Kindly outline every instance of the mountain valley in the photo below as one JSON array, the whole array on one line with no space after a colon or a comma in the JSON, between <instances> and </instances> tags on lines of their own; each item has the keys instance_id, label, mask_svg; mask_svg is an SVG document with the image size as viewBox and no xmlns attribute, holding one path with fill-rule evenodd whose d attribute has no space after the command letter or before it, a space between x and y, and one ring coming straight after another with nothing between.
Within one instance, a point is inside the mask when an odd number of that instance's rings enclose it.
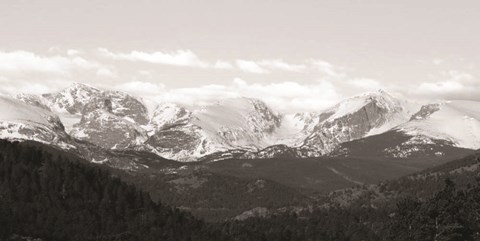
<instances>
[{"instance_id":1,"label":"mountain valley","mask_svg":"<svg viewBox=\"0 0 480 241\"><path fill-rule=\"evenodd\" d=\"M245 98L224 99L206 106L184 106L174 103L159 103L154 109L148 109L140 98L121 92L101 89L78 83L56 93L40 95L21 94L15 97L2 97L0 105L3 109L1 138L13 141L35 141L69 153L97 165L109 167L125 181L133 183L149 192L155 200L179 207L212 221L227 219L261 208L294 210L300 207L311 206L333 191L391 180L437 166L473 153L480 147L480 109L476 103L461 101L442 101L431 104L421 104L404 100L382 90L349 98L326 110L312 113L283 114L276 112L260 100ZM456 129L443 123L453 123Z\"/></svg>"}]
</instances>

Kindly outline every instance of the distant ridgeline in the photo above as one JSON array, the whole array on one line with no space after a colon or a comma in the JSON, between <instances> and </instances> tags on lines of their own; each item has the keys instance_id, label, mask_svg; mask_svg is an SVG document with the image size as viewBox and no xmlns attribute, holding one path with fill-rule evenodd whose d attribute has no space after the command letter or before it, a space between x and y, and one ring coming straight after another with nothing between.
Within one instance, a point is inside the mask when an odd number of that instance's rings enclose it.
<instances>
[{"instance_id":1,"label":"distant ridgeline","mask_svg":"<svg viewBox=\"0 0 480 241\"><path fill-rule=\"evenodd\" d=\"M479 156L475 155L408 177L373 187L362 187L350 190L350 194L355 192L364 199L350 201L348 205L331 205L327 208L316 207L309 211L271 215L218 223L205 223L184 212L152 201L147 193L123 182L106 168L95 166L70 154L42 144L31 142L11 142L0 140L0 240L193 240L286 240L347 240L351 241L374 240L480 240L480 188L477 180ZM390 205L375 205L373 192L387 196L396 193L390 200ZM433 185L437 193L417 195L417 191ZM411 195L399 195L400 190ZM349 196L344 192L342 198Z\"/></svg>"}]
</instances>

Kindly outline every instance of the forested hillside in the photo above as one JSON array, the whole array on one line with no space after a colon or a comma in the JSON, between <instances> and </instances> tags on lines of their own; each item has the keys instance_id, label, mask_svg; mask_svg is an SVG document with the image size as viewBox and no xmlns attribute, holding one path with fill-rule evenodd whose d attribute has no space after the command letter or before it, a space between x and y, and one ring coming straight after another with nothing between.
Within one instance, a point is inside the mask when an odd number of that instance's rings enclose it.
<instances>
[{"instance_id":1,"label":"forested hillside","mask_svg":"<svg viewBox=\"0 0 480 241\"><path fill-rule=\"evenodd\" d=\"M283 240L287 241L300 240L339 240L360 241L364 240L373 241L379 240L400 241L469 241L480 240L480 226L478 221L480 217L480 188L478 184L465 190L459 190L450 179L446 179L444 189L436 194L430 199L423 201L413 198L404 199L396 203L395 208L389 209L366 207L351 207L347 209L339 209L335 208L323 210L317 210L311 213L305 213L304 216L295 214L275 216L267 218L252 218L242 222L231 222L223 229L229 231L229 235L243 241L252 240Z\"/></svg>"},{"instance_id":2,"label":"forested hillside","mask_svg":"<svg viewBox=\"0 0 480 241\"><path fill-rule=\"evenodd\" d=\"M155 203L150 198L149 194L138 190L133 186L124 183L100 168L91 166L74 157L50 150L44 150L42 146L37 146L14 142L0 141L0 209L1 237L5 239L14 235L37 238L45 240L85 240L221 240L217 232L212 232L206 224L179 210Z\"/></svg>"},{"instance_id":3,"label":"forested hillside","mask_svg":"<svg viewBox=\"0 0 480 241\"><path fill-rule=\"evenodd\" d=\"M371 188L364 187L357 191L362 198L349 200L349 205L335 205L333 201L320 206L299 208L297 212L269 213L263 216L215 223L207 223L197 219L185 212L152 201L149 194L121 181L111 170L89 163L69 154L41 144L28 142L24 143L0 141L0 240L28 240L34 238L41 240L222 240L248 241L253 240L272 241L283 240L287 241L308 240L344 241L381 240L404 241L456 240L461 241L480 240L480 186L477 176L478 156L474 155L404 178L377 186L386 205L378 205L379 196L375 196ZM431 194L414 192L432 186ZM342 197L347 198L353 195L352 189L348 196L345 192ZM339 195L330 198L338 200Z\"/></svg>"}]
</instances>

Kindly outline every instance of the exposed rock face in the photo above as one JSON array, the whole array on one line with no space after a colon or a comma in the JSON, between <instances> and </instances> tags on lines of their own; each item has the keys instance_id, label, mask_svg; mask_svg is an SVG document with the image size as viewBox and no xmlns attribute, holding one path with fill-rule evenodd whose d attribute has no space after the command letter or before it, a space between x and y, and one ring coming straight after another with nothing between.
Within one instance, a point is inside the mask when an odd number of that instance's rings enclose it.
<instances>
[{"instance_id":1,"label":"exposed rock face","mask_svg":"<svg viewBox=\"0 0 480 241\"><path fill-rule=\"evenodd\" d=\"M50 109L60 114L63 119L69 122L70 135L80 140L87 141L107 149L113 148L124 149L132 148L143 143L147 139L145 131L139 126L148 124L148 113L146 108L139 100L128 94L116 91L105 91L83 84L77 83L59 92L40 96L26 95L19 95L17 98L27 103L47 109Z\"/></svg>"},{"instance_id":2,"label":"exposed rock face","mask_svg":"<svg viewBox=\"0 0 480 241\"><path fill-rule=\"evenodd\" d=\"M124 118L132 122L140 125L144 125L148 123L148 113L146 107L138 100L132 96L121 92L115 91L102 91L101 93L91 99L84 107L81 113L84 115L99 108L103 108L114 115L119 117Z\"/></svg>"},{"instance_id":3,"label":"exposed rock face","mask_svg":"<svg viewBox=\"0 0 480 241\"><path fill-rule=\"evenodd\" d=\"M23 118L7 118L1 122L0 133L10 138L17 134L20 139L36 138L45 142L54 142L59 139L72 137L108 150L145 151L168 158L183 161L212 160L222 160L232 158L283 158L312 157L331 154L338 155L348 152L348 145L341 144L388 132L394 130L404 133L405 138L382 148L385 155L404 156L424 147L425 151L431 150L429 145L452 145L471 149L479 147L480 113L477 103L449 102L422 106L409 103L382 91L352 97L321 113L302 113L283 115L274 112L264 103L256 99L244 98L225 99L205 106L183 106L170 103L160 104L150 117L146 108L140 100L128 94L116 91L102 90L83 84L75 84L70 87L57 93L38 96L25 94L16 96L17 99L30 105L22 109L34 108L33 112L43 111L40 116L34 115L37 121L29 122L30 114ZM70 135L66 135L62 122L64 123ZM454 120L454 125L444 124Z\"/></svg>"},{"instance_id":4,"label":"exposed rock face","mask_svg":"<svg viewBox=\"0 0 480 241\"><path fill-rule=\"evenodd\" d=\"M42 94L42 97L46 99L51 109L57 112L75 114L81 114L85 105L89 103L91 99L100 95L102 91L96 88L84 84L76 83L71 86L57 93Z\"/></svg>"},{"instance_id":5,"label":"exposed rock face","mask_svg":"<svg viewBox=\"0 0 480 241\"><path fill-rule=\"evenodd\" d=\"M214 149L207 149L206 140L202 140L202 134L198 127L187 125L172 127L158 131L145 142L152 146L163 155L162 156L173 158L177 157L180 160L186 160L184 161L192 160L196 157L201 156Z\"/></svg>"},{"instance_id":6,"label":"exposed rock face","mask_svg":"<svg viewBox=\"0 0 480 241\"><path fill-rule=\"evenodd\" d=\"M79 124L75 125L70 134L74 137L78 139L87 141L107 149L130 149L142 144L147 140L146 132L135 124L125 119L114 114L103 108L98 108L100 109L90 111L84 114Z\"/></svg>"},{"instance_id":7,"label":"exposed rock face","mask_svg":"<svg viewBox=\"0 0 480 241\"><path fill-rule=\"evenodd\" d=\"M152 146L164 156L172 158L178 157L183 158L188 160L189 156L195 153L202 155L208 151L205 145L202 145L202 137L201 128L192 123L195 118L192 113L192 112L183 107L173 104L166 104L157 107L150 122L150 125L153 130L152 134L149 138L146 143Z\"/></svg>"},{"instance_id":8,"label":"exposed rock face","mask_svg":"<svg viewBox=\"0 0 480 241\"><path fill-rule=\"evenodd\" d=\"M19 100L30 105L42 108L42 109L49 110L50 112L50 107L48 107L48 104L47 104L45 99L37 95L29 94L19 94L15 96L15 99Z\"/></svg>"},{"instance_id":9,"label":"exposed rock face","mask_svg":"<svg viewBox=\"0 0 480 241\"><path fill-rule=\"evenodd\" d=\"M320 121L314 128L312 134L305 139L304 143L300 148L305 155L310 156L319 156L333 151L336 146L341 143L365 137L372 129L381 127L396 119L398 115L403 116L403 108L395 98L383 92L360 96L344 101L330 110L323 113L320 117Z\"/></svg>"},{"instance_id":10,"label":"exposed rock face","mask_svg":"<svg viewBox=\"0 0 480 241\"><path fill-rule=\"evenodd\" d=\"M60 120L56 115L49 111L39 107L30 105L17 100L5 97L0 97L0 138L4 139L23 140L32 140L55 145L66 145L65 141L68 141L68 135L64 132L64 127Z\"/></svg>"},{"instance_id":11,"label":"exposed rock face","mask_svg":"<svg viewBox=\"0 0 480 241\"><path fill-rule=\"evenodd\" d=\"M424 105L409 121L402 124L394 129L400 131L409 136L421 136L433 140L444 140L456 147L472 149L480 149L480 106L478 102L472 101L467 101L457 100L455 101L444 101L437 104Z\"/></svg>"},{"instance_id":12,"label":"exposed rock face","mask_svg":"<svg viewBox=\"0 0 480 241\"><path fill-rule=\"evenodd\" d=\"M259 100L253 99L247 99L248 102L253 105L254 110L249 112L248 121L249 123L253 124L253 130L256 132L261 132L272 133L280 124L280 117L275 113L263 102Z\"/></svg>"},{"instance_id":13,"label":"exposed rock face","mask_svg":"<svg viewBox=\"0 0 480 241\"><path fill-rule=\"evenodd\" d=\"M306 112L304 113L298 113L294 114L293 119L294 119L296 124L299 125L300 129L305 132L311 132L315 126L321 120L325 118L324 114L323 116L317 113Z\"/></svg>"},{"instance_id":14,"label":"exposed rock face","mask_svg":"<svg viewBox=\"0 0 480 241\"><path fill-rule=\"evenodd\" d=\"M176 105L168 104L159 106L155 111L150 124L154 130L154 134L148 139L147 143L155 148L158 152L167 157L183 160L189 160L198 158L205 155L220 151L237 148L254 149L267 146L268 138L275 130L279 126L281 118L270 110L263 102L257 100L244 98L224 100L218 103L191 110Z\"/></svg>"},{"instance_id":15,"label":"exposed rock face","mask_svg":"<svg viewBox=\"0 0 480 241\"><path fill-rule=\"evenodd\" d=\"M410 119L410 121L415 120L422 120L426 119L435 112L440 110L440 105L437 103L433 104L423 105L419 111L413 115L412 116Z\"/></svg>"},{"instance_id":16,"label":"exposed rock face","mask_svg":"<svg viewBox=\"0 0 480 241\"><path fill-rule=\"evenodd\" d=\"M173 126L187 124L192 116L192 112L181 106L174 104L168 103L160 105L156 108L150 121L150 125L154 130L158 130L167 129Z\"/></svg>"},{"instance_id":17,"label":"exposed rock face","mask_svg":"<svg viewBox=\"0 0 480 241\"><path fill-rule=\"evenodd\" d=\"M108 109L114 115L121 117L129 118L140 125L144 125L148 123L148 113L146 107L136 98L128 94L117 91L106 91L95 88L88 85L77 83L59 92L55 93L44 94L36 97L29 95L21 95L17 98L21 99L28 103L36 105L43 105L47 106L52 110L59 113L66 113L74 115L83 115L100 108Z\"/></svg>"}]
</instances>

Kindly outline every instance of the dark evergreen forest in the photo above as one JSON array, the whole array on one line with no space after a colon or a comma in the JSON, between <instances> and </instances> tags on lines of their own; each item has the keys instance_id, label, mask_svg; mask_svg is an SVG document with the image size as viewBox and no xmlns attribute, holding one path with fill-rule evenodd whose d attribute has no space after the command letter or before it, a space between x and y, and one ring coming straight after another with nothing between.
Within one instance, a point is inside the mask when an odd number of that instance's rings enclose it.
<instances>
[{"instance_id":1,"label":"dark evergreen forest","mask_svg":"<svg viewBox=\"0 0 480 241\"><path fill-rule=\"evenodd\" d=\"M179 210L158 204L153 202L147 193L140 191L133 186L126 184L119 179L110 175L108 171L87 164L71 156L64 155L60 152L42 150L42 146L26 145L15 142L0 141L0 237L7 239L14 234L26 237L40 238L46 240L192 240L221 240L219 234L206 224Z\"/></svg>"},{"instance_id":2,"label":"dark evergreen forest","mask_svg":"<svg viewBox=\"0 0 480 241\"><path fill-rule=\"evenodd\" d=\"M27 240L31 239L50 240L229 240L247 241L256 240L264 241L329 240L341 241L382 240L402 241L419 240L423 241L436 240L449 241L480 240L480 187L478 182L467 186L458 187L449 179L444 179L444 189L427 198L410 197L402 199L393 205L382 207L364 205L360 206L320 208L308 211L275 215L264 218L250 218L243 221L229 221L218 223L208 223L198 219L183 211L153 201L148 194L122 181L106 168L93 165L67 153L40 144L0 141L0 240Z\"/></svg>"}]
</instances>

